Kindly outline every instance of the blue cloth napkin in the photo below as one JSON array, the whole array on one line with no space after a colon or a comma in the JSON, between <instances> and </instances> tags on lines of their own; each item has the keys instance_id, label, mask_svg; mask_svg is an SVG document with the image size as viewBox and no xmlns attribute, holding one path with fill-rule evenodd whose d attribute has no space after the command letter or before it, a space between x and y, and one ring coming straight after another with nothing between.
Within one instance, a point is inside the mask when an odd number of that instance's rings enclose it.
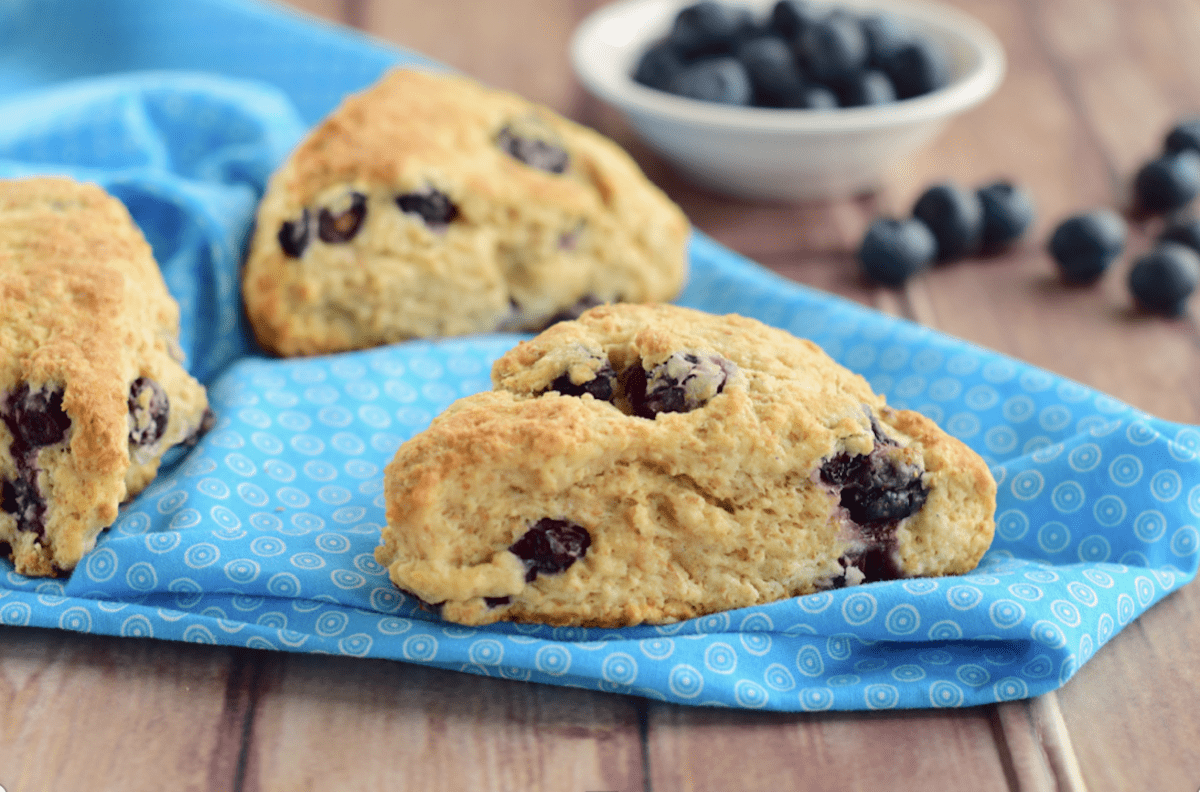
<instances>
[{"instance_id":1,"label":"blue cloth napkin","mask_svg":"<svg viewBox=\"0 0 1200 792\"><path fill-rule=\"evenodd\" d=\"M154 483L127 507L69 579L26 579L0 561L0 623L279 650L389 658L480 674L640 695L677 703L791 711L960 707L1035 696L1064 684L1107 640L1163 597L1193 579L1200 563L1200 429L1158 420L1083 385L779 277L696 233L690 242L691 277L680 303L710 311L742 313L814 340L898 406L922 411L985 456L999 484L996 540L976 572L959 577L894 581L817 594L668 625L606 630L504 624L475 629L442 622L393 588L373 555L384 519L383 469L398 447L455 399L489 387L489 367L521 337L498 335L406 343L362 352L300 360L267 359L257 351L241 317L237 267L265 179L313 121L288 82L176 70L201 65L177 56L168 70L92 76L26 91L0 106L0 176L55 172L98 182L123 199L148 237L182 309L184 345L192 371L207 384L219 424L191 451L175 455ZM250 5L197 0L216 20L245 7L262 37L274 27L299 36L295 60L336 49L335 72L369 80L381 67L380 47ZM171 4L147 4L148 12L126 7L133 28ZM225 47L221 66L238 63Z\"/></svg>"}]
</instances>

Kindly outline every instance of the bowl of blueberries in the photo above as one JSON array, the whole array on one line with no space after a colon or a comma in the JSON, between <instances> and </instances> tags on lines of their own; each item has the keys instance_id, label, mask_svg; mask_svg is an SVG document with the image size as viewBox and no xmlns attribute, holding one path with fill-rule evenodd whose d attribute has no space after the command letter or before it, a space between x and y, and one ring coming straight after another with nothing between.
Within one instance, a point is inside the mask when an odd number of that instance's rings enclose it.
<instances>
[{"instance_id":1,"label":"bowl of blueberries","mask_svg":"<svg viewBox=\"0 0 1200 792\"><path fill-rule=\"evenodd\" d=\"M576 30L570 44L571 65L587 90L622 112L645 143L692 181L716 191L749 199L791 201L860 193L876 188L891 166L930 143L952 117L981 103L997 89L1005 72L1005 57L999 41L982 23L954 8L920 0L621 0L594 11Z\"/></svg>"}]
</instances>

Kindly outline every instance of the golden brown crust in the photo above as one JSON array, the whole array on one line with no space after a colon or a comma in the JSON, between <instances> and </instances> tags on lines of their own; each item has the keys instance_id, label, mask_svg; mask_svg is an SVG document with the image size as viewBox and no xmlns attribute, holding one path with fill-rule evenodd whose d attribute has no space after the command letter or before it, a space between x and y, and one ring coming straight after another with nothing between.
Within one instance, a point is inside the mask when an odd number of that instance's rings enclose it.
<instances>
[{"instance_id":1,"label":"golden brown crust","mask_svg":"<svg viewBox=\"0 0 1200 792\"><path fill-rule=\"evenodd\" d=\"M149 247L122 204L98 187L53 177L0 182L0 415L0 477L7 491L0 515L0 547L7 546L20 574L47 575L72 569L102 530L116 518L119 503L140 491L153 478L164 450L195 433L208 407L203 388L171 356L178 343L178 307L170 296ZM32 449L32 457L13 453L13 401L27 391L37 398L61 392L61 408L71 424L63 441ZM155 381L170 400L170 414L160 438L151 444L131 446L130 396L132 383L140 377ZM16 519L15 482L34 480L45 505L44 525L38 531Z\"/></svg>"},{"instance_id":2,"label":"golden brown crust","mask_svg":"<svg viewBox=\"0 0 1200 792\"><path fill-rule=\"evenodd\" d=\"M850 559L863 549L864 533L850 521L835 488L821 477L821 466L837 455L884 454L928 488L924 508L893 526L895 542L889 551L900 575L957 574L973 568L992 540L995 484L980 457L919 414L889 409L862 378L839 366L813 344L741 316L716 317L676 306L617 306L595 308L575 322L562 323L510 351L493 366L494 390L461 400L400 448L386 472L387 524L377 556L397 586L441 607L445 619L475 624L501 619L612 627L644 622L668 622L856 582ZM526 568L510 548L542 519L566 521L587 529L591 546L562 572L526 579ZM694 409L640 418L630 372L669 371L678 364L698 367L688 398L702 394ZM559 393L607 377L618 383L611 398ZM696 384L706 376L725 379L716 390ZM681 353L699 361L679 363Z\"/></svg>"},{"instance_id":3,"label":"golden brown crust","mask_svg":"<svg viewBox=\"0 0 1200 792\"><path fill-rule=\"evenodd\" d=\"M309 135L274 176L261 204L243 281L247 312L261 345L282 355L316 354L372 346L411 338L518 329L544 320L585 300L663 301L677 295L685 276L688 224L681 211L645 177L627 154L603 136L512 94L487 88L461 77L398 68L365 91L349 97ZM322 209L343 212L357 193L364 217L350 239L330 243L310 228L301 255L288 255L278 237L284 223L300 223L307 209L312 225ZM503 151L497 138L505 128L552 142L568 156L562 173L532 166ZM448 197L457 213L451 222L431 224L398 206L397 197L434 190Z\"/></svg>"}]
</instances>

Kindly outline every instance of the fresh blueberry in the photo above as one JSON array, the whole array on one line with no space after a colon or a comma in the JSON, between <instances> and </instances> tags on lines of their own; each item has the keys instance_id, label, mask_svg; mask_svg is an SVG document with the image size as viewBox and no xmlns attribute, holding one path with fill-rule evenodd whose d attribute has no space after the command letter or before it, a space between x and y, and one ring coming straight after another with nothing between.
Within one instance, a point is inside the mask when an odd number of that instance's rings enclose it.
<instances>
[{"instance_id":1,"label":"fresh blueberry","mask_svg":"<svg viewBox=\"0 0 1200 792\"><path fill-rule=\"evenodd\" d=\"M771 35L750 39L740 46L737 53L749 76L754 90L754 104L759 106L776 107L786 106L803 88L803 80L791 49L780 36Z\"/></svg>"},{"instance_id":2,"label":"fresh blueberry","mask_svg":"<svg viewBox=\"0 0 1200 792\"><path fill-rule=\"evenodd\" d=\"M753 97L753 90L749 76L743 64L735 57L727 56L704 59L690 65L677 75L670 85L671 93L697 100L737 105L749 105Z\"/></svg>"},{"instance_id":3,"label":"fresh blueberry","mask_svg":"<svg viewBox=\"0 0 1200 792\"><path fill-rule=\"evenodd\" d=\"M853 78L866 64L868 53L867 42L857 17L847 12L836 10L820 18L804 28L800 35L798 49L800 59L809 74L817 82L828 84L845 82Z\"/></svg>"},{"instance_id":4,"label":"fresh blueberry","mask_svg":"<svg viewBox=\"0 0 1200 792\"><path fill-rule=\"evenodd\" d=\"M819 14L812 4L806 0L779 0L773 7L770 15L769 28L790 42L797 42L803 30L819 18Z\"/></svg>"},{"instance_id":5,"label":"fresh blueberry","mask_svg":"<svg viewBox=\"0 0 1200 792\"><path fill-rule=\"evenodd\" d=\"M1138 204L1141 209L1154 213L1173 211L1189 203L1200 191L1200 152L1189 149L1183 149L1176 152L1168 152L1146 163L1135 176L1134 189Z\"/></svg>"},{"instance_id":6,"label":"fresh blueberry","mask_svg":"<svg viewBox=\"0 0 1200 792\"><path fill-rule=\"evenodd\" d=\"M1200 218L1194 217L1177 218L1168 223L1159 237L1159 241L1169 241L1184 244L1200 254Z\"/></svg>"},{"instance_id":7,"label":"fresh blueberry","mask_svg":"<svg viewBox=\"0 0 1200 792\"><path fill-rule=\"evenodd\" d=\"M900 286L910 277L927 268L932 262L935 256L937 244L933 234L923 222L914 218L899 219L879 218L872 223L865 234L858 252L858 259L862 272L874 281L889 286Z\"/></svg>"},{"instance_id":8,"label":"fresh blueberry","mask_svg":"<svg viewBox=\"0 0 1200 792\"><path fill-rule=\"evenodd\" d=\"M890 103L896 100L895 90L888 76L882 71L871 69L867 69L839 85L838 94L841 106L848 107L871 106Z\"/></svg>"},{"instance_id":9,"label":"fresh blueberry","mask_svg":"<svg viewBox=\"0 0 1200 792\"><path fill-rule=\"evenodd\" d=\"M1194 250L1182 244L1168 241L1160 243L1146 255L1137 260L1129 275L1129 288L1137 303L1146 310L1171 315L1180 315L1185 311L1188 298L1195 289L1200 278L1200 258Z\"/></svg>"},{"instance_id":10,"label":"fresh blueberry","mask_svg":"<svg viewBox=\"0 0 1200 792\"><path fill-rule=\"evenodd\" d=\"M672 80L684 67L684 61L669 42L665 41L656 44L648 49L639 60L634 73L634 80L649 87L663 91L667 91Z\"/></svg>"},{"instance_id":11,"label":"fresh blueberry","mask_svg":"<svg viewBox=\"0 0 1200 792\"><path fill-rule=\"evenodd\" d=\"M585 394L589 394L598 401L611 401L616 390L617 376L611 365L606 360L596 372L594 378L579 384L572 382L569 373L565 372L550 383L549 390L557 392L565 396L579 397Z\"/></svg>"},{"instance_id":12,"label":"fresh blueberry","mask_svg":"<svg viewBox=\"0 0 1200 792\"><path fill-rule=\"evenodd\" d=\"M408 214L415 214L421 217L426 224L433 227L444 226L452 221L458 216L459 212L457 207L446 194L431 187L422 191L403 194L396 197L396 204L402 212Z\"/></svg>"},{"instance_id":13,"label":"fresh blueberry","mask_svg":"<svg viewBox=\"0 0 1200 792\"><path fill-rule=\"evenodd\" d=\"M292 258L298 258L302 256L309 242L310 237L311 215L309 210L304 208L298 220L283 222L278 233L278 240L285 255Z\"/></svg>"},{"instance_id":14,"label":"fresh blueberry","mask_svg":"<svg viewBox=\"0 0 1200 792\"><path fill-rule=\"evenodd\" d=\"M933 233L937 243L936 259L943 261L953 261L975 252L978 248L983 228L983 209L977 192L966 190L951 181L930 186L918 199L913 207L913 216L925 223Z\"/></svg>"},{"instance_id":15,"label":"fresh blueberry","mask_svg":"<svg viewBox=\"0 0 1200 792\"><path fill-rule=\"evenodd\" d=\"M1099 209L1070 217L1058 225L1049 241L1048 248L1057 265L1064 280L1070 283L1081 284L1093 282L1100 277L1124 250L1127 234L1126 224L1120 216L1108 209Z\"/></svg>"},{"instance_id":16,"label":"fresh blueberry","mask_svg":"<svg viewBox=\"0 0 1200 792\"><path fill-rule=\"evenodd\" d=\"M742 9L709 0L705 0L681 9L676 16L667 40L684 59L731 53L747 25L747 13Z\"/></svg>"},{"instance_id":17,"label":"fresh blueberry","mask_svg":"<svg viewBox=\"0 0 1200 792\"><path fill-rule=\"evenodd\" d=\"M930 93L948 84L950 80L950 67L945 53L933 42L927 39L918 37L911 40L889 56L880 66L891 78L900 99L906 99Z\"/></svg>"},{"instance_id":18,"label":"fresh blueberry","mask_svg":"<svg viewBox=\"0 0 1200 792\"><path fill-rule=\"evenodd\" d=\"M170 407L169 399L164 389L155 381L147 377L138 377L131 385L127 400L129 415L129 444L135 447L151 446L159 441L165 432L169 421Z\"/></svg>"},{"instance_id":19,"label":"fresh blueberry","mask_svg":"<svg viewBox=\"0 0 1200 792\"><path fill-rule=\"evenodd\" d=\"M537 138L518 135L511 128L506 126L497 134L497 146L514 158L533 168L560 175L565 172L569 163L569 156L566 150L551 142Z\"/></svg>"},{"instance_id":20,"label":"fresh blueberry","mask_svg":"<svg viewBox=\"0 0 1200 792\"><path fill-rule=\"evenodd\" d=\"M509 547L510 551L524 562L526 569L526 582L532 582L541 574L559 574L567 569L586 553L591 543L591 537L588 531L580 525L563 520L543 518L534 523L519 540Z\"/></svg>"},{"instance_id":21,"label":"fresh blueberry","mask_svg":"<svg viewBox=\"0 0 1200 792\"><path fill-rule=\"evenodd\" d=\"M886 63L897 56L901 49L912 41L909 33L894 15L886 13L872 13L861 18L861 26L868 45L868 65L873 68L882 69Z\"/></svg>"},{"instance_id":22,"label":"fresh blueberry","mask_svg":"<svg viewBox=\"0 0 1200 792\"><path fill-rule=\"evenodd\" d=\"M366 196L357 192L352 192L349 197L351 205L343 211L335 214L327 208L321 208L318 217L318 235L322 241L332 244L346 243L352 240L357 234L366 216L367 211Z\"/></svg>"},{"instance_id":23,"label":"fresh blueberry","mask_svg":"<svg viewBox=\"0 0 1200 792\"><path fill-rule=\"evenodd\" d=\"M1200 151L1200 118L1193 118L1180 121L1167 135L1164 142L1164 151L1172 153L1187 150Z\"/></svg>"},{"instance_id":24,"label":"fresh blueberry","mask_svg":"<svg viewBox=\"0 0 1200 792\"><path fill-rule=\"evenodd\" d=\"M986 252L994 252L1004 249L1023 236L1034 221L1035 210L1032 198L1026 190L1007 181L997 181L979 188L977 192L983 211L983 227L981 239L981 249Z\"/></svg>"}]
</instances>

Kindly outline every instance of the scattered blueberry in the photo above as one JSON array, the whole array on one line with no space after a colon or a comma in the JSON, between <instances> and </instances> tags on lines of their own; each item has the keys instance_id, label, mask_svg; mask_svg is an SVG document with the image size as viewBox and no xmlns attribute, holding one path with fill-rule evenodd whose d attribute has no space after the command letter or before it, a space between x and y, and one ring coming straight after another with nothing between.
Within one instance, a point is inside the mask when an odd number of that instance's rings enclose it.
<instances>
[{"instance_id":1,"label":"scattered blueberry","mask_svg":"<svg viewBox=\"0 0 1200 792\"><path fill-rule=\"evenodd\" d=\"M937 260L949 261L964 257L976 251L979 245L983 227L983 209L978 195L973 191L966 190L951 181L930 186L918 199L913 207L913 216L925 223L933 233L937 243Z\"/></svg>"},{"instance_id":2,"label":"scattered blueberry","mask_svg":"<svg viewBox=\"0 0 1200 792\"><path fill-rule=\"evenodd\" d=\"M311 215L309 210L305 207L302 211L299 219L295 221L286 221L282 223L278 235L278 240L285 255L292 258L298 258L302 256L308 244L310 236Z\"/></svg>"},{"instance_id":3,"label":"scattered blueberry","mask_svg":"<svg viewBox=\"0 0 1200 792\"><path fill-rule=\"evenodd\" d=\"M873 280L888 286L899 286L912 276L929 266L935 257L937 246L935 238L924 222L913 218L901 219L881 218L874 221L867 230L858 252L858 260L863 273Z\"/></svg>"},{"instance_id":4,"label":"scattered blueberry","mask_svg":"<svg viewBox=\"0 0 1200 792\"><path fill-rule=\"evenodd\" d=\"M1073 216L1062 222L1052 234L1048 247L1064 279L1070 283L1082 284L1095 281L1124 251L1127 233L1126 224L1120 216L1108 209L1100 209Z\"/></svg>"},{"instance_id":5,"label":"scattered blueberry","mask_svg":"<svg viewBox=\"0 0 1200 792\"><path fill-rule=\"evenodd\" d=\"M566 150L556 144L537 138L521 136L513 132L512 127L505 127L497 134L497 145L514 158L536 169L560 175L565 172L569 163L569 156Z\"/></svg>"},{"instance_id":6,"label":"scattered blueberry","mask_svg":"<svg viewBox=\"0 0 1200 792\"><path fill-rule=\"evenodd\" d=\"M563 520L543 518L535 523L519 540L509 547L510 551L524 562L526 569L526 582L532 582L541 574L561 574L586 553L591 543L591 537L588 531L580 525Z\"/></svg>"},{"instance_id":7,"label":"scattered blueberry","mask_svg":"<svg viewBox=\"0 0 1200 792\"><path fill-rule=\"evenodd\" d=\"M981 250L991 253L1004 249L1021 237L1031 225L1036 214L1032 198L1026 190L1007 181L997 181L979 188L977 192L983 211L983 228L981 238Z\"/></svg>"},{"instance_id":8,"label":"scattered blueberry","mask_svg":"<svg viewBox=\"0 0 1200 792\"><path fill-rule=\"evenodd\" d=\"M835 10L806 26L800 34L798 45L798 56L807 73L819 83L837 84L851 80L867 65L868 47L860 22L853 14L840 10Z\"/></svg>"},{"instance_id":9,"label":"scattered blueberry","mask_svg":"<svg viewBox=\"0 0 1200 792\"><path fill-rule=\"evenodd\" d=\"M684 68L671 82L669 91L677 95L702 101L736 105L749 105L753 97L753 88L745 66L735 57L725 56L700 60Z\"/></svg>"},{"instance_id":10,"label":"scattered blueberry","mask_svg":"<svg viewBox=\"0 0 1200 792\"><path fill-rule=\"evenodd\" d=\"M431 187L421 191L399 195L395 200L401 211L407 214L417 214L428 226L443 226L453 221L459 214L457 207L445 193Z\"/></svg>"},{"instance_id":11,"label":"scattered blueberry","mask_svg":"<svg viewBox=\"0 0 1200 792\"><path fill-rule=\"evenodd\" d=\"M351 192L350 197L350 206L336 215L327 208L321 208L318 217L318 235L322 241L332 244L346 243L352 240L357 234L367 213L366 196L357 192Z\"/></svg>"},{"instance_id":12,"label":"scattered blueberry","mask_svg":"<svg viewBox=\"0 0 1200 792\"><path fill-rule=\"evenodd\" d=\"M1189 203L1200 191L1200 152L1189 149L1166 153L1146 163L1136 174L1134 188L1138 206L1143 210L1154 213L1172 211Z\"/></svg>"},{"instance_id":13,"label":"scattered blueberry","mask_svg":"<svg viewBox=\"0 0 1200 792\"><path fill-rule=\"evenodd\" d=\"M163 388L156 381L143 376L133 380L127 400L129 415L129 443L137 448L151 446L161 439L166 430L169 419L170 407L169 399Z\"/></svg>"},{"instance_id":14,"label":"scattered blueberry","mask_svg":"<svg viewBox=\"0 0 1200 792\"><path fill-rule=\"evenodd\" d=\"M722 391L733 368L732 363L715 355L701 355L693 353L677 352L647 372L640 365L630 367L625 389L635 415L652 419L659 414L686 412L700 408Z\"/></svg>"},{"instance_id":15,"label":"scattered blueberry","mask_svg":"<svg viewBox=\"0 0 1200 792\"><path fill-rule=\"evenodd\" d=\"M1200 254L1200 218L1194 217L1177 218L1168 223L1159 236L1159 241L1169 241L1184 244Z\"/></svg>"},{"instance_id":16,"label":"scattered blueberry","mask_svg":"<svg viewBox=\"0 0 1200 792\"><path fill-rule=\"evenodd\" d=\"M1173 153L1185 150L1192 150L1200 153L1200 118L1192 118L1181 121L1169 131L1164 141L1164 151Z\"/></svg>"},{"instance_id":17,"label":"scattered blueberry","mask_svg":"<svg viewBox=\"0 0 1200 792\"><path fill-rule=\"evenodd\" d=\"M1137 303L1146 310L1171 315L1180 315L1185 311L1187 301L1200 280L1200 258L1194 250L1182 244L1166 241L1158 244L1147 254L1137 260L1129 275L1129 288Z\"/></svg>"}]
</instances>

